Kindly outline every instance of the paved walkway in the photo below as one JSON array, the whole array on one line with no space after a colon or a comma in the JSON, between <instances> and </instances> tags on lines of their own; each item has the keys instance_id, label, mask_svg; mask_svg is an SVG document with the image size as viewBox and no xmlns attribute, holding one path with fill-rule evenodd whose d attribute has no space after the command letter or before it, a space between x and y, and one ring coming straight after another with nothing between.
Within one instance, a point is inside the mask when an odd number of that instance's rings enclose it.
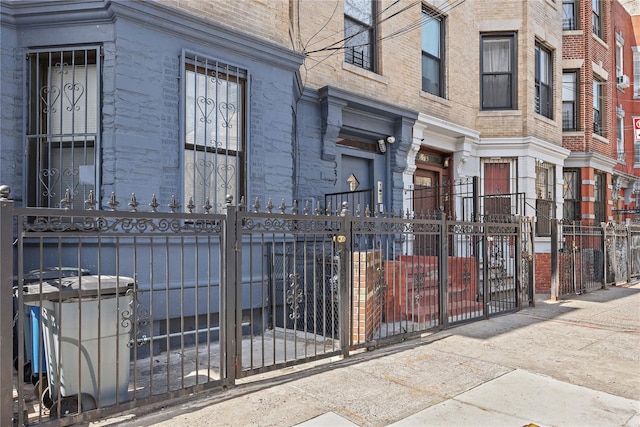
<instances>
[{"instance_id":1,"label":"paved walkway","mask_svg":"<svg viewBox=\"0 0 640 427\"><path fill-rule=\"evenodd\" d=\"M311 368L297 366L278 373L252 377L233 389L200 394L171 402L163 408L138 408L137 413L97 422L92 425L155 426L414 426L617 426L640 427L640 284L591 292L560 302L538 301L536 306L517 313L461 326L396 345L354 355L346 359L320 363Z\"/></svg>"}]
</instances>

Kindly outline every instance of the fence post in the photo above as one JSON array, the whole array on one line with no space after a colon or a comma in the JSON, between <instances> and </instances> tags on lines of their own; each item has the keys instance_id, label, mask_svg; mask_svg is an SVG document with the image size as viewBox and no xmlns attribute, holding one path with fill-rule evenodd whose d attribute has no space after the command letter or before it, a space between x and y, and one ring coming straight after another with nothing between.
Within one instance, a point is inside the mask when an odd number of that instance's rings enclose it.
<instances>
[{"instance_id":1,"label":"fence post","mask_svg":"<svg viewBox=\"0 0 640 427\"><path fill-rule=\"evenodd\" d=\"M489 270L490 244L489 237L489 228L485 222L483 225L483 247L482 245L483 250L482 259L483 259L482 274L482 285L483 293L482 291L483 314L485 319L489 318L490 291L491 291L490 283Z\"/></svg>"},{"instance_id":2,"label":"fence post","mask_svg":"<svg viewBox=\"0 0 640 427\"><path fill-rule=\"evenodd\" d=\"M632 237L631 232L630 219L627 218L626 222L627 240L627 268L627 276L626 281L627 283L631 282L632 268L632 264L633 260L632 255ZM606 287L606 279L604 284ZM604 248L603 251L604 254Z\"/></svg>"},{"instance_id":3,"label":"fence post","mask_svg":"<svg viewBox=\"0 0 640 427\"><path fill-rule=\"evenodd\" d=\"M550 277L551 283L550 282L551 301L559 301L559 249L558 220L555 218L551 220L551 275Z\"/></svg>"},{"instance_id":4,"label":"fence post","mask_svg":"<svg viewBox=\"0 0 640 427\"><path fill-rule=\"evenodd\" d=\"M449 298L448 291L448 256L449 250L446 215L441 210L438 214L440 221L440 232L439 236L440 242L439 249L438 263L439 303L439 322L441 327L447 327L449 322L448 308L448 302Z\"/></svg>"},{"instance_id":5,"label":"fence post","mask_svg":"<svg viewBox=\"0 0 640 427\"><path fill-rule=\"evenodd\" d=\"M12 371L13 353L13 227L13 214L14 202L8 199L10 192L10 188L3 184L0 188L0 254L0 300L0 424L5 425L10 425L13 418L13 375Z\"/></svg>"},{"instance_id":6,"label":"fence post","mask_svg":"<svg viewBox=\"0 0 640 427\"><path fill-rule=\"evenodd\" d=\"M528 224L527 228L528 232L529 250L530 250L529 255L531 257L529 261L529 306L534 307L535 305L535 264L536 266L535 257L535 231L532 218L527 219Z\"/></svg>"},{"instance_id":7,"label":"fence post","mask_svg":"<svg viewBox=\"0 0 640 427\"><path fill-rule=\"evenodd\" d=\"M602 278L601 288L606 290L607 286L607 258L606 254L607 240L607 223L601 221L602 238L600 243L603 255L602 260L603 260L602 271L603 271ZM614 225L613 230L613 257L612 259L614 262L613 266L614 286L617 282L617 272L618 274L617 261L616 251L617 243L616 229ZM627 265L630 260L628 257L629 253L627 251Z\"/></svg>"},{"instance_id":8,"label":"fence post","mask_svg":"<svg viewBox=\"0 0 640 427\"><path fill-rule=\"evenodd\" d=\"M339 295L340 306L339 319L340 340L343 357L348 357L351 346L352 330L352 311L351 290L353 285L352 276L352 253L351 249L352 241L352 219L347 202L343 202L339 215L341 220L341 232L335 235L335 244L339 259L340 278Z\"/></svg>"},{"instance_id":9,"label":"fence post","mask_svg":"<svg viewBox=\"0 0 640 427\"><path fill-rule=\"evenodd\" d=\"M225 364L221 372L224 386L233 386L242 368L242 363L239 357L242 343L241 318L241 289L238 289L237 278L242 276L237 274L236 270L241 264L239 258L241 254L241 249L238 238L237 207L232 204L232 199L228 197L226 208L226 221L222 246L222 278L221 297L222 305L220 309L221 313L221 322L220 337L225 356L221 362Z\"/></svg>"}]
</instances>

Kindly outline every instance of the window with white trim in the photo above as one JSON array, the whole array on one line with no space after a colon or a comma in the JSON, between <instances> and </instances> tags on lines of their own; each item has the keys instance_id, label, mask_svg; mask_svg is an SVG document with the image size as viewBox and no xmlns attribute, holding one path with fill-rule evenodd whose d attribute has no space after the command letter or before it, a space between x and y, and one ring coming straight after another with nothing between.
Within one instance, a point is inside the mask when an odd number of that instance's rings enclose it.
<instances>
[{"instance_id":1,"label":"window with white trim","mask_svg":"<svg viewBox=\"0 0 640 427\"><path fill-rule=\"evenodd\" d=\"M185 53L183 58L184 70L184 163L184 191L183 196L184 208L196 212L206 211L220 213L226 204L226 195L232 195L234 201L239 201L240 196L244 194L245 128L245 95L247 74L246 70L195 54Z\"/></svg>"},{"instance_id":2,"label":"window with white trim","mask_svg":"<svg viewBox=\"0 0 640 427\"><path fill-rule=\"evenodd\" d=\"M26 139L27 187L26 206L83 208L90 192L95 192L98 187L98 166L100 115L100 49L97 45L36 50L27 52L27 88L28 122Z\"/></svg>"}]
</instances>

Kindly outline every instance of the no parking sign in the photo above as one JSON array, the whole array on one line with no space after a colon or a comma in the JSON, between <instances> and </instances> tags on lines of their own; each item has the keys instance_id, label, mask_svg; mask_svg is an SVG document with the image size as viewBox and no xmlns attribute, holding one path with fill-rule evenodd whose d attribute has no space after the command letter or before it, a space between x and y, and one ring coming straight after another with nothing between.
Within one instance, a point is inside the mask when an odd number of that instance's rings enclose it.
<instances>
[{"instance_id":1,"label":"no parking sign","mask_svg":"<svg viewBox=\"0 0 640 427\"><path fill-rule=\"evenodd\" d=\"M640 141L640 117L633 117L634 135L635 142L636 141Z\"/></svg>"}]
</instances>

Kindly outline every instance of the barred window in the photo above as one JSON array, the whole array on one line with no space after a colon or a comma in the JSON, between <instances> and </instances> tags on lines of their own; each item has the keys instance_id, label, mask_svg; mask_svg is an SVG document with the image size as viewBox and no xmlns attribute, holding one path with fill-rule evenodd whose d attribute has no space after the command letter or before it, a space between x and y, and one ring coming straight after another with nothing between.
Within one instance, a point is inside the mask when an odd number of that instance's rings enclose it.
<instances>
[{"instance_id":1,"label":"barred window","mask_svg":"<svg viewBox=\"0 0 640 427\"><path fill-rule=\"evenodd\" d=\"M100 115L100 62L99 47L88 47L84 46L29 51L27 55L27 81L28 129L26 137L27 187L26 202L28 206L82 208L90 192L98 188L98 166ZM69 197L66 204L61 203L68 189Z\"/></svg>"},{"instance_id":2,"label":"barred window","mask_svg":"<svg viewBox=\"0 0 640 427\"><path fill-rule=\"evenodd\" d=\"M551 221L555 216L555 165L539 160L538 160L535 167L536 173L535 187L536 189L536 215L537 219L536 226L536 236L551 236Z\"/></svg>"},{"instance_id":3,"label":"barred window","mask_svg":"<svg viewBox=\"0 0 640 427\"><path fill-rule=\"evenodd\" d=\"M184 106L185 110L184 141L184 207L197 212L207 211L220 213L225 204L226 196L231 194L236 202L244 192L245 96L247 72L239 68L204 57L193 54L184 54Z\"/></svg>"},{"instance_id":4,"label":"barred window","mask_svg":"<svg viewBox=\"0 0 640 427\"><path fill-rule=\"evenodd\" d=\"M565 169L563 172L563 178L564 182L563 189L563 198L564 202L563 217L566 220L573 221L577 221L581 220L581 212L580 208L581 196L580 188L581 190L580 171L577 169Z\"/></svg>"}]
</instances>

